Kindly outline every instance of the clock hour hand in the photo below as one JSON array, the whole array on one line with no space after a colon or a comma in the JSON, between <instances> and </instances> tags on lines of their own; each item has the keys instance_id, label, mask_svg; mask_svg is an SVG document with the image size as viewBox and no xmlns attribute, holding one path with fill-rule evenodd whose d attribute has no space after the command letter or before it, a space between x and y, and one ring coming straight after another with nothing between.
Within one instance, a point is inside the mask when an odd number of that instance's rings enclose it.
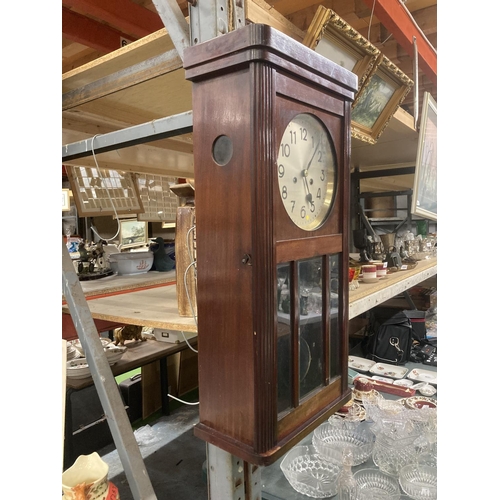
<instances>
[{"instance_id":1,"label":"clock hour hand","mask_svg":"<svg viewBox=\"0 0 500 500\"><path fill-rule=\"evenodd\" d=\"M303 170L302 173L302 177L304 182L306 193L306 200L310 203L312 203L312 196L310 192L307 180L308 170Z\"/></svg>"}]
</instances>

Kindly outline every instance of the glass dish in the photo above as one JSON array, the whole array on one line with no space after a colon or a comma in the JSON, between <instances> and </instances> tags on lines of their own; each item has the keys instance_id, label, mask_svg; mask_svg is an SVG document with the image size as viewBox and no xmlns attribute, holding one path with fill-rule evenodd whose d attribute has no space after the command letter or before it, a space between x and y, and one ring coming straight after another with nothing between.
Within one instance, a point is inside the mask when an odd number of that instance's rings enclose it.
<instances>
[{"instance_id":1,"label":"glass dish","mask_svg":"<svg viewBox=\"0 0 500 500\"><path fill-rule=\"evenodd\" d=\"M367 461L371 454L375 444L375 435L368 429L364 429L352 422L348 425L342 425L343 421L336 425L329 421L320 425L315 429L312 440L313 445L318 454L324 459L338 464L342 464L343 449L347 448L351 449L353 462L351 466L357 466Z\"/></svg>"},{"instance_id":2,"label":"glass dish","mask_svg":"<svg viewBox=\"0 0 500 500\"><path fill-rule=\"evenodd\" d=\"M370 468L365 468L354 473L354 478L356 481L360 490L360 498L366 498L381 499L388 498L392 499L396 495L400 493L399 483L397 478L383 472L378 469Z\"/></svg>"},{"instance_id":3,"label":"glass dish","mask_svg":"<svg viewBox=\"0 0 500 500\"><path fill-rule=\"evenodd\" d=\"M415 500L433 500L437 499L437 469L438 468L426 465L409 464L401 469L399 477L399 482L403 491Z\"/></svg>"},{"instance_id":4,"label":"glass dish","mask_svg":"<svg viewBox=\"0 0 500 500\"><path fill-rule=\"evenodd\" d=\"M291 485L297 492L313 498L327 498L337 494L337 479L340 472L340 467L332 462L327 461L320 457L316 450L311 446L296 446L290 450L281 463L280 468Z\"/></svg>"}]
</instances>

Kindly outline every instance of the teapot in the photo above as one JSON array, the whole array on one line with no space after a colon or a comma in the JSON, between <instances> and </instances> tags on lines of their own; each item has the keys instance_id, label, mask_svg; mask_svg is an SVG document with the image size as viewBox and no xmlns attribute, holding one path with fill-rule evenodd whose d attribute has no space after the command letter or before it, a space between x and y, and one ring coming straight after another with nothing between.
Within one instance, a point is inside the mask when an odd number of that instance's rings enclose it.
<instances>
[{"instance_id":1,"label":"teapot","mask_svg":"<svg viewBox=\"0 0 500 500\"><path fill-rule=\"evenodd\" d=\"M387 261L388 265L389 268L394 267L400 269L402 265L402 262L400 254L397 251L395 246L391 246L388 250L385 260Z\"/></svg>"}]
</instances>

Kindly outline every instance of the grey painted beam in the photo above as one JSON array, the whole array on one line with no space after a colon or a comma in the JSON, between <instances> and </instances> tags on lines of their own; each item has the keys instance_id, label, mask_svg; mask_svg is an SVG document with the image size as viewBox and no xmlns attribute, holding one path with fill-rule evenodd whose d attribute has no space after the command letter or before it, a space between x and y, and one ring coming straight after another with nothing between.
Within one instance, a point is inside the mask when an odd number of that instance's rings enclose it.
<instances>
[{"instance_id":1,"label":"grey painted beam","mask_svg":"<svg viewBox=\"0 0 500 500\"><path fill-rule=\"evenodd\" d=\"M174 115L117 131L101 135L97 135L91 138L62 146L62 162L68 161L110 151L167 138L192 132L193 124L193 119L192 110L181 114Z\"/></svg>"}]
</instances>

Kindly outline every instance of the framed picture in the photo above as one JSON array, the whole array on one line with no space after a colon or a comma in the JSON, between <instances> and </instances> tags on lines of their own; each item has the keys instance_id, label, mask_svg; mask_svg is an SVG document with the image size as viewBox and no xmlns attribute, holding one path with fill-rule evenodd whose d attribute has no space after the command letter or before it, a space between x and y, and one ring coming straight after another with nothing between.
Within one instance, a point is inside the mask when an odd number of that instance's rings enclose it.
<instances>
[{"instance_id":1,"label":"framed picture","mask_svg":"<svg viewBox=\"0 0 500 500\"><path fill-rule=\"evenodd\" d=\"M358 78L358 90L366 84L376 66L380 63L380 51L332 10L321 5L320 4L304 38L303 43L325 57L356 74Z\"/></svg>"},{"instance_id":2,"label":"framed picture","mask_svg":"<svg viewBox=\"0 0 500 500\"><path fill-rule=\"evenodd\" d=\"M62 188L62 212L66 212L71 210L70 203L70 190L65 188Z\"/></svg>"},{"instance_id":3,"label":"framed picture","mask_svg":"<svg viewBox=\"0 0 500 500\"><path fill-rule=\"evenodd\" d=\"M413 81L384 55L380 53L379 60L372 73L365 81L363 87L359 89L357 97L353 103L351 118L351 127L352 137L371 144L375 144L399 106L413 86Z\"/></svg>"},{"instance_id":4,"label":"framed picture","mask_svg":"<svg viewBox=\"0 0 500 500\"><path fill-rule=\"evenodd\" d=\"M120 220L120 227L119 240L120 248L122 249L145 246L148 240L148 236L147 221L139 221L136 219L127 219L125 220Z\"/></svg>"},{"instance_id":5,"label":"framed picture","mask_svg":"<svg viewBox=\"0 0 500 500\"><path fill-rule=\"evenodd\" d=\"M126 215L130 217L134 214L144 213L144 209L133 174L129 172L102 168L66 165L66 169L75 202L78 209L79 216L84 217L90 216L119 215Z\"/></svg>"},{"instance_id":6,"label":"framed picture","mask_svg":"<svg viewBox=\"0 0 500 500\"><path fill-rule=\"evenodd\" d=\"M419 133L414 181L411 213L425 218L437 221L437 105L430 93L424 92L423 105Z\"/></svg>"}]
</instances>

